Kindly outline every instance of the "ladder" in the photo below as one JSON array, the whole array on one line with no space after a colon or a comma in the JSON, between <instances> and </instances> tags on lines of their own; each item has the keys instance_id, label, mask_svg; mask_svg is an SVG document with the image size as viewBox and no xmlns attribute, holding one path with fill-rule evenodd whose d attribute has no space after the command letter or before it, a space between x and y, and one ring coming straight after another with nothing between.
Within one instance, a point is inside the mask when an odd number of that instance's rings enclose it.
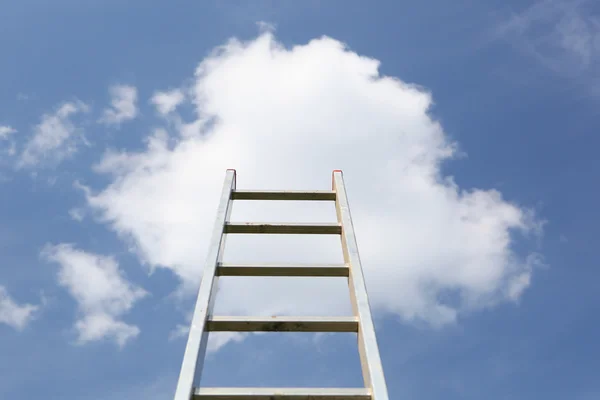
<instances>
[{"instance_id":1,"label":"ladder","mask_svg":"<svg viewBox=\"0 0 600 400\"><path fill-rule=\"evenodd\" d=\"M332 175L332 191L258 191L236 190L236 170L230 169L227 171L204 271L200 286L177 385L174 400L389 400L365 284L345 187L341 170L334 170ZM357 332L359 354L365 388L215 388L199 387L206 350L209 332L249 332L253 331L272 332ZM344 277L348 279L354 317L245 317L214 316L212 312L216 296L218 276L235 276ZM316 234L339 235L341 239L344 263L339 265L278 265L225 264L221 262L225 243L225 237L230 234ZM234 200L284 200L307 201L335 201L338 223L281 223L277 224L261 223L234 223L228 222Z\"/></svg>"}]
</instances>

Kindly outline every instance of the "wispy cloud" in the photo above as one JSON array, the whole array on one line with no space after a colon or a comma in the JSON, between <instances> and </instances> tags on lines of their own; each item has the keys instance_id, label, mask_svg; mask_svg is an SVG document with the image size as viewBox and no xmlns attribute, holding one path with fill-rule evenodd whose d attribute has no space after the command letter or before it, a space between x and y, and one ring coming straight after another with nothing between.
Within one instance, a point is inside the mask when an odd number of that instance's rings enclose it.
<instances>
[{"instance_id":1,"label":"wispy cloud","mask_svg":"<svg viewBox=\"0 0 600 400\"><path fill-rule=\"evenodd\" d=\"M185 96L182 90L178 89L173 89L175 90L160 92L156 92L151 99L151 103L153 103L160 115L166 115L171 113L175 111L178 105L182 103L185 99Z\"/></svg>"},{"instance_id":2,"label":"wispy cloud","mask_svg":"<svg viewBox=\"0 0 600 400\"><path fill-rule=\"evenodd\" d=\"M0 285L0 322L8 325L18 330L22 330L34 317L37 310L39 310L39 306L30 304L18 304L10 297L8 292L4 286Z\"/></svg>"},{"instance_id":3,"label":"wispy cloud","mask_svg":"<svg viewBox=\"0 0 600 400\"><path fill-rule=\"evenodd\" d=\"M86 343L107 338L113 339L119 346L123 346L130 340L136 337L140 332L139 327L122 322L119 318L131 309L136 302L147 295L146 291L139 287L128 282L116 261L112 258L90 253L80 250L69 244L48 245L41 255L48 261L58 263L60 267L58 278L59 284L66 288L77 302L81 315L75 325L79 343Z\"/></svg>"},{"instance_id":4,"label":"wispy cloud","mask_svg":"<svg viewBox=\"0 0 600 400\"><path fill-rule=\"evenodd\" d=\"M212 332L209 336L207 344L207 354L215 353L216 352L225 345L231 342L241 342L248 334L237 332ZM169 340L175 340L188 337L189 331L189 326L191 323L191 315L189 315L187 324L179 324L169 333Z\"/></svg>"},{"instance_id":5,"label":"wispy cloud","mask_svg":"<svg viewBox=\"0 0 600 400\"><path fill-rule=\"evenodd\" d=\"M138 115L137 102L137 90L134 86L128 85L115 85L109 88L109 92L111 96L111 107L105 109L102 116L99 121L107 125L119 125L123 122L134 119Z\"/></svg>"},{"instance_id":6,"label":"wispy cloud","mask_svg":"<svg viewBox=\"0 0 600 400\"><path fill-rule=\"evenodd\" d=\"M0 140L4 140L8 139L11 135L17 132L16 129L15 129L10 126L0 126Z\"/></svg>"},{"instance_id":7,"label":"wispy cloud","mask_svg":"<svg viewBox=\"0 0 600 400\"><path fill-rule=\"evenodd\" d=\"M68 102L63 104L53 113L43 115L40 123L34 128L33 135L26 143L17 163L17 168L28 168L50 164L56 164L76 153L78 145L85 139L79 130L71 120L71 117L79 113L88 112L89 108L87 105L81 102Z\"/></svg>"},{"instance_id":8,"label":"wispy cloud","mask_svg":"<svg viewBox=\"0 0 600 400\"><path fill-rule=\"evenodd\" d=\"M85 211L83 209L79 208L71 208L68 213L72 219L79 222L83 221L85 215Z\"/></svg>"},{"instance_id":9,"label":"wispy cloud","mask_svg":"<svg viewBox=\"0 0 600 400\"><path fill-rule=\"evenodd\" d=\"M497 28L498 37L512 39L515 44L552 71L568 77L592 77L599 80L598 67L600 63L600 16L592 9L593 2L589 0L540 0L521 12L513 14Z\"/></svg>"},{"instance_id":10,"label":"wispy cloud","mask_svg":"<svg viewBox=\"0 0 600 400\"><path fill-rule=\"evenodd\" d=\"M0 126L0 150L6 154L11 157L16 154L16 145L15 140L11 137L18 131L10 126Z\"/></svg>"}]
</instances>

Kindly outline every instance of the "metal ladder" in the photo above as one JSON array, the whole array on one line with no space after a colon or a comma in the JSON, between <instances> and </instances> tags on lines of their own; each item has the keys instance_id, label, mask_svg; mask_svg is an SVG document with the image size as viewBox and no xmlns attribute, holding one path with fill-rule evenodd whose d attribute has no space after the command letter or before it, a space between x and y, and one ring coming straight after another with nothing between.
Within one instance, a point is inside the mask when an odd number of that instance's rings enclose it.
<instances>
[{"instance_id":1,"label":"metal ladder","mask_svg":"<svg viewBox=\"0 0 600 400\"><path fill-rule=\"evenodd\" d=\"M333 171L331 191L258 191L236 190L236 171L231 169L227 172L203 275L200 286L175 394L174 400L380 400L389 400L366 289L342 172L338 170ZM357 332L359 352L365 388L205 388L199 386L206 351L209 332L249 332L253 331L276 332ZM347 277L349 286L354 317L229 317L212 315L219 276ZM271 265L225 264L221 263L225 240L227 234L328 234L341 236L344 264L336 265ZM229 218L234 200L276 200L335 201L337 223L304 224L300 223L271 224L259 223L230 223Z\"/></svg>"}]
</instances>

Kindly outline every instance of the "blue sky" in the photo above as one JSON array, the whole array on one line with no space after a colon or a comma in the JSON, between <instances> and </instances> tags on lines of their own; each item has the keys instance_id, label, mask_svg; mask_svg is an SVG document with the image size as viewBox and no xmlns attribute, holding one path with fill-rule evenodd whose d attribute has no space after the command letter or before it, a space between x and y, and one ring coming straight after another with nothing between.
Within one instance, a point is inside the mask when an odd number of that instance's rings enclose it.
<instances>
[{"instance_id":1,"label":"blue sky","mask_svg":"<svg viewBox=\"0 0 600 400\"><path fill-rule=\"evenodd\" d=\"M600 96L600 8L591 1L386 2L368 6L354 2L148 2L23 0L3 3L0 14L1 83L0 98L0 398L107 399L142 397L153 400L172 397L183 354L185 335L225 169L238 168L238 188L329 189L331 169L344 168L371 300L390 398L515 400L533 398L587 400L600 399L597 302L599 275L594 250L599 231L595 220L600 172L597 131ZM227 337L213 346L202 380L210 386L361 386L355 339L349 335L267 335ZM349 310L341 282L223 281L223 313L341 314ZM297 246L287 238L272 248L262 240L232 240L226 256L239 261L278 260L289 254L309 261L336 260L335 242L307 239ZM233 212L237 220L333 219L332 209L241 206Z\"/></svg>"}]
</instances>

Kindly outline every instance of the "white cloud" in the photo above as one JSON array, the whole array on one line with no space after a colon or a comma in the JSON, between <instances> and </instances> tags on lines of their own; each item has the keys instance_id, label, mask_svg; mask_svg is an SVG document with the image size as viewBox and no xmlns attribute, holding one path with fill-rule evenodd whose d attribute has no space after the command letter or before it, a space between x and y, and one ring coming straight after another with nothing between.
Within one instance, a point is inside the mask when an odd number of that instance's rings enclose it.
<instances>
[{"instance_id":1,"label":"white cloud","mask_svg":"<svg viewBox=\"0 0 600 400\"><path fill-rule=\"evenodd\" d=\"M137 90L134 86L126 85L113 85L109 90L111 97L111 107L104 110L102 118L98 121L110 125L118 125L125 121L131 120L136 117L138 112L136 102L137 104Z\"/></svg>"},{"instance_id":2,"label":"white cloud","mask_svg":"<svg viewBox=\"0 0 600 400\"><path fill-rule=\"evenodd\" d=\"M17 132L16 129L13 128L9 126L0 126L0 140L5 140L9 138L12 134Z\"/></svg>"},{"instance_id":3,"label":"white cloud","mask_svg":"<svg viewBox=\"0 0 600 400\"><path fill-rule=\"evenodd\" d=\"M0 322L8 325L18 330L22 330L34 317L40 306L29 304L18 305L10 296L4 286L0 285Z\"/></svg>"},{"instance_id":4,"label":"white cloud","mask_svg":"<svg viewBox=\"0 0 600 400\"><path fill-rule=\"evenodd\" d=\"M58 278L59 284L66 288L77 302L81 314L75 325L79 343L85 343L111 337L120 347L137 336L141 330L136 326L127 324L120 320L121 316L129 311L137 301L148 294L141 288L128 282L114 259L86 252L75 248L69 244L60 244L46 247L42 254L45 259L60 264Z\"/></svg>"},{"instance_id":5,"label":"white cloud","mask_svg":"<svg viewBox=\"0 0 600 400\"><path fill-rule=\"evenodd\" d=\"M162 115L166 115L171 113L176 110L177 106L183 102L185 98L183 91L178 89L175 89L170 91L160 92L155 93L151 99L151 101L156 107L158 112Z\"/></svg>"},{"instance_id":6,"label":"white cloud","mask_svg":"<svg viewBox=\"0 0 600 400\"><path fill-rule=\"evenodd\" d=\"M98 192L88 192L88 202L122 238L133 243L141 260L152 268L168 268L181 278L186 293L195 294L209 240L225 169L237 168L239 188L288 189L329 189L331 170L340 168L344 170L372 305L377 309L410 320L419 319L437 325L455 321L458 314L516 299L529 284L533 263L513 252L514 234L535 231L538 226L528 211L503 199L495 190L463 190L449 177L442 176L441 164L455 155L456 146L447 139L441 126L430 115L431 95L419 87L377 74L379 62L346 50L342 43L326 37L291 49L282 48L268 31L245 45L233 40L203 61L196 71L193 91L198 119L180 128L177 139L158 129L148 140L147 150L137 153L107 153L95 170L112 175L112 183ZM332 314L349 312L347 287L342 280L315 279L227 279L223 279L217 303L218 312L232 314ZM230 238L225 258L231 261L286 261L294 253L295 261L316 262L331 261L339 255L339 241L320 238L255 238ZM255 220L275 219L334 220L334 210L323 205L304 205L294 208L272 204L262 207L240 203L235 206L234 219Z\"/></svg>"},{"instance_id":7,"label":"white cloud","mask_svg":"<svg viewBox=\"0 0 600 400\"><path fill-rule=\"evenodd\" d=\"M58 163L72 155L77 151L77 146L81 140L86 140L82 135L78 135L78 130L71 120L71 117L79 113L89 111L88 106L81 102L68 102L61 105L55 113L43 115L40 123L34 129L34 134L27 142L18 160L17 167L21 168L26 167L32 167L47 163Z\"/></svg>"}]
</instances>

